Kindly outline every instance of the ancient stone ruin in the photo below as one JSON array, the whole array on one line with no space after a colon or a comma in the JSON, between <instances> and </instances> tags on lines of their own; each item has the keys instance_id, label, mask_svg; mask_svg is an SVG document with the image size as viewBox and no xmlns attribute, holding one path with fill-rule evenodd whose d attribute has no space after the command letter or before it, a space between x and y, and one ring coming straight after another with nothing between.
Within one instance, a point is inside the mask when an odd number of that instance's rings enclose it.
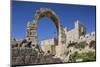
<instances>
[{"instance_id":1,"label":"ancient stone ruin","mask_svg":"<svg viewBox=\"0 0 100 67\"><path fill-rule=\"evenodd\" d=\"M86 29L84 25L79 22L81 21L77 20L75 23L75 28L71 30L66 29L68 28L63 28L61 24L60 20L56 13L52 10L47 8L40 8L40 9L36 11L36 13L34 17L34 19L31 23L30 20L27 24L26 38L21 40L18 40L14 38L11 41L11 46L12 62L11 60L13 66L14 65L19 65L36 64L42 64L57 63L72 62L83 61L85 60L80 57L81 58L77 58L77 55L74 56L74 52L75 53L79 55L82 53L86 53L91 52L91 55L93 51L95 53L95 44L96 46L95 41L96 43L95 38L95 32L94 32L87 34L86 33ZM57 31L57 39L53 38L55 39L50 39L42 41L41 42L42 47L41 45L41 47L39 46L37 40L38 40L37 29L38 19L39 21L42 17L46 17L44 16L48 16L54 23L56 27ZM92 55L96 56L95 55L95 54ZM96 57L94 57L92 57L94 58ZM96 59L92 59L94 60ZM73 58L74 57L76 58Z\"/></svg>"}]
</instances>

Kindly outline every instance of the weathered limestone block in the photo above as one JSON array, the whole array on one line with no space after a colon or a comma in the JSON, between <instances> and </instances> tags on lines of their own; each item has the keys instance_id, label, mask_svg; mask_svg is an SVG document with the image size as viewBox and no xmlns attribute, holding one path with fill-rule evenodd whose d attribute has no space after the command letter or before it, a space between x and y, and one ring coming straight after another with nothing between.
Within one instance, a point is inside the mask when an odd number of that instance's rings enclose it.
<instances>
[{"instance_id":1,"label":"weathered limestone block","mask_svg":"<svg viewBox=\"0 0 100 67\"><path fill-rule=\"evenodd\" d=\"M25 56L26 52L27 51L23 48L20 48L19 51L19 56Z\"/></svg>"},{"instance_id":2,"label":"weathered limestone block","mask_svg":"<svg viewBox=\"0 0 100 67\"><path fill-rule=\"evenodd\" d=\"M54 58L54 63L62 63L62 60L59 58Z\"/></svg>"},{"instance_id":3,"label":"weathered limestone block","mask_svg":"<svg viewBox=\"0 0 100 67\"><path fill-rule=\"evenodd\" d=\"M35 55L31 56L30 57L30 64L35 64L37 59L37 56L33 56Z\"/></svg>"},{"instance_id":4,"label":"weathered limestone block","mask_svg":"<svg viewBox=\"0 0 100 67\"><path fill-rule=\"evenodd\" d=\"M35 62L37 59L38 52L34 49L30 48L12 48L12 65L18 65L29 64L33 64L37 62Z\"/></svg>"},{"instance_id":5,"label":"weathered limestone block","mask_svg":"<svg viewBox=\"0 0 100 67\"><path fill-rule=\"evenodd\" d=\"M46 63L45 58L42 54L40 58L39 64L45 64Z\"/></svg>"},{"instance_id":6,"label":"weathered limestone block","mask_svg":"<svg viewBox=\"0 0 100 67\"><path fill-rule=\"evenodd\" d=\"M16 58L18 57L12 57L12 60L11 61L14 66L16 63Z\"/></svg>"},{"instance_id":7,"label":"weathered limestone block","mask_svg":"<svg viewBox=\"0 0 100 67\"><path fill-rule=\"evenodd\" d=\"M18 65L23 65L24 64L24 60L26 58L23 56L18 56L17 58L16 56L15 64Z\"/></svg>"},{"instance_id":8,"label":"weathered limestone block","mask_svg":"<svg viewBox=\"0 0 100 67\"><path fill-rule=\"evenodd\" d=\"M37 56L38 52L34 49L33 48L30 55L35 56Z\"/></svg>"},{"instance_id":9,"label":"weathered limestone block","mask_svg":"<svg viewBox=\"0 0 100 67\"><path fill-rule=\"evenodd\" d=\"M19 49L17 48L13 48L11 49L12 51L12 57L17 57L19 54Z\"/></svg>"},{"instance_id":10,"label":"weathered limestone block","mask_svg":"<svg viewBox=\"0 0 100 67\"><path fill-rule=\"evenodd\" d=\"M52 56L50 55L46 56L45 57L45 62L48 63L54 63L54 60Z\"/></svg>"},{"instance_id":11,"label":"weathered limestone block","mask_svg":"<svg viewBox=\"0 0 100 67\"><path fill-rule=\"evenodd\" d=\"M43 62L42 64L55 63L62 63L62 60L59 58L55 58L55 57L51 55L46 55L48 56L42 56L45 58L42 58Z\"/></svg>"},{"instance_id":12,"label":"weathered limestone block","mask_svg":"<svg viewBox=\"0 0 100 67\"><path fill-rule=\"evenodd\" d=\"M24 48L26 49L22 49L25 56L33 54L32 53L32 49L28 48Z\"/></svg>"},{"instance_id":13,"label":"weathered limestone block","mask_svg":"<svg viewBox=\"0 0 100 67\"><path fill-rule=\"evenodd\" d=\"M37 54L35 50L31 48L20 48L19 51L20 53L19 54L20 56L25 55L25 56L28 55L36 55Z\"/></svg>"},{"instance_id":14,"label":"weathered limestone block","mask_svg":"<svg viewBox=\"0 0 100 67\"><path fill-rule=\"evenodd\" d=\"M25 64L30 64L30 59L32 58L28 55L29 56L25 56Z\"/></svg>"},{"instance_id":15,"label":"weathered limestone block","mask_svg":"<svg viewBox=\"0 0 100 67\"><path fill-rule=\"evenodd\" d=\"M66 55L67 47L67 46L63 44L64 45L60 45L56 46L56 56L60 58L61 58Z\"/></svg>"}]
</instances>

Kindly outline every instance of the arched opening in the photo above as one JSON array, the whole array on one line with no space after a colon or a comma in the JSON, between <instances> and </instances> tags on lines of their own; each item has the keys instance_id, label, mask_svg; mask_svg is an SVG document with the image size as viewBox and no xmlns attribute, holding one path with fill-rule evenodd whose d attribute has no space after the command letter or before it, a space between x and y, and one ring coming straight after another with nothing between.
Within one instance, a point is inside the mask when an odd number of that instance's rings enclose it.
<instances>
[{"instance_id":1,"label":"arched opening","mask_svg":"<svg viewBox=\"0 0 100 67\"><path fill-rule=\"evenodd\" d=\"M59 41L58 42L59 38L60 26L60 21L58 17L55 12L49 9L45 8L40 8L40 10L37 10L34 18L34 23L37 24L38 27L38 22L41 18L46 17L48 17L52 20L56 27L57 31L57 45ZM37 36L37 38L38 38L38 37Z\"/></svg>"},{"instance_id":2,"label":"arched opening","mask_svg":"<svg viewBox=\"0 0 100 67\"><path fill-rule=\"evenodd\" d=\"M38 45L41 46L41 42L47 41L46 40L50 42L50 41L48 40L53 39L57 40L58 39L57 36L57 30L55 25L52 20L48 17L47 16L42 18L38 21L37 33L38 39Z\"/></svg>"},{"instance_id":3,"label":"arched opening","mask_svg":"<svg viewBox=\"0 0 100 67\"><path fill-rule=\"evenodd\" d=\"M61 28L60 21L58 17L55 12L50 9L44 8L40 8L40 9L36 11L34 18L33 23L30 24L30 21L27 25L27 39L31 39L29 40L32 41L32 45L38 46L38 37L37 33L39 20L44 19L42 18L46 17L50 19L52 23L54 23L55 26L54 26L56 29L56 41L55 39L53 40L57 42L56 43L56 45L60 44L62 43L60 43L62 39L60 38L62 37L61 34ZM50 23L46 21L47 23L46 24ZM56 46L52 46L50 47L55 47ZM53 29L52 26L51 29ZM42 21L41 23L43 23ZM51 48L53 49L55 48ZM48 28L48 30L49 30L49 29ZM43 32L42 31L42 33L43 33Z\"/></svg>"}]
</instances>

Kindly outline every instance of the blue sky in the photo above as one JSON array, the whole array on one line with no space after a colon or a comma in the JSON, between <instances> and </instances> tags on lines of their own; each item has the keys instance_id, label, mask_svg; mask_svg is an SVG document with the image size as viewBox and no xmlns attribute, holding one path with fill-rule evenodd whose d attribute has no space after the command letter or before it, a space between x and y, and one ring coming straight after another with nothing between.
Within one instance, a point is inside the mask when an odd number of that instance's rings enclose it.
<instances>
[{"instance_id":1,"label":"blue sky","mask_svg":"<svg viewBox=\"0 0 100 67\"><path fill-rule=\"evenodd\" d=\"M26 26L28 21L32 21L34 20L34 16L36 11L37 10L41 8L49 8L56 12L56 13L58 16L60 20L63 27L68 27L66 28L70 29L74 28L74 24L77 19L81 21L81 23L85 25L87 33L94 31L95 31L95 12L96 12L95 10L95 6L86 6L78 5L58 4L51 4L47 3L43 4L45 3L31 2L13 1L12 4L12 13L11 11L12 15L11 30L11 36L17 39L21 39L25 38L26 32L26 28L27 28ZM53 32L56 32L56 28L53 22L50 18L46 17L41 18L38 22L38 40L40 41L45 39L52 38L56 37L56 34Z\"/></svg>"}]
</instances>

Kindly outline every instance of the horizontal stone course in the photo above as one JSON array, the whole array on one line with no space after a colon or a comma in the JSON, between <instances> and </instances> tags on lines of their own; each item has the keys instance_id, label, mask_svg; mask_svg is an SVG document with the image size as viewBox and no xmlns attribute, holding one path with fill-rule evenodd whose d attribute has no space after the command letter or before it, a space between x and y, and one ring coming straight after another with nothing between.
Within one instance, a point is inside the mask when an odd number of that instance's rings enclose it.
<instances>
[{"instance_id":1,"label":"horizontal stone course","mask_svg":"<svg viewBox=\"0 0 100 67\"><path fill-rule=\"evenodd\" d=\"M12 65L18 65L31 64L35 63L38 53L38 52L35 51L35 49L29 48L12 48Z\"/></svg>"},{"instance_id":2,"label":"horizontal stone course","mask_svg":"<svg viewBox=\"0 0 100 67\"><path fill-rule=\"evenodd\" d=\"M12 48L12 65L23 65L36 64L42 64L55 63L61 63L62 61L58 58L53 58L53 56L51 55L45 55L41 53L36 51L35 49L29 48Z\"/></svg>"},{"instance_id":3,"label":"horizontal stone course","mask_svg":"<svg viewBox=\"0 0 100 67\"><path fill-rule=\"evenodd\" d=\"M37 53L34 49L30 48L12 48L12 56L14 57L18 56L22 56L31 55L29 56L33 55L31 56L37 55Z\"/></svg>"}]
</instances>

